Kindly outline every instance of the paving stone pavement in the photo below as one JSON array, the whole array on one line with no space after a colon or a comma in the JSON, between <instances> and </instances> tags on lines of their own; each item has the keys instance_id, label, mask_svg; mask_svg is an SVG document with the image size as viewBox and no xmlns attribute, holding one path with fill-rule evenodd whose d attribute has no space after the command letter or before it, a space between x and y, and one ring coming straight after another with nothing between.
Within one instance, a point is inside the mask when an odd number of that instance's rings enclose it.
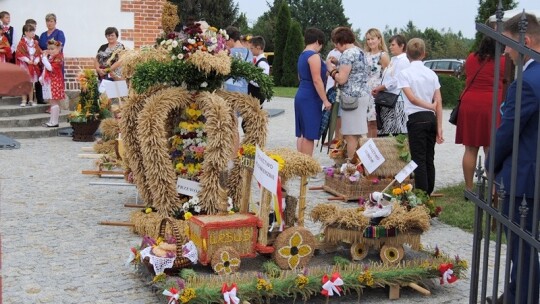
<instances>
[{"instance_id":1,"label":"paving stone pavement","mask_svg":"<svg viewBox=\"0 0 540 304\"><path fill-rule=\"evenodd\" d=\"M155 296L142 278L133 269L123 266L130 246L138 244L141 238L125 227L103 226L97 223L102 220L127 221L132 210L124 207L123 203L135 201L135 187L89 185L90 182L121 182L121 180L99 178L81 174L81 170L94 169L93 160L78 158L81 148L91 144L74 142L68 137L38 139L21 139L21 149L0 151L0 219L2 297L5 303L159 303L159 299ZM431 290L433 296L425 297L405 287L399 301L389 301L383 289L366 290L361 298L361 303L468 303L469 279L463 279L450 286L440 286L435 282ZM453 144L455 127L447 123L445 118L444 134L446 142L436 147L437 188L458 183L462 181L461 162L463 147ZM472 234L433 220L431 230L422 236L423 244L433 247L437 245L451 256L458 254L469 261L472 253ZM285 114L269 119L268 147L286 147L295 148L293 99L276 98L264 107L285 109ZM322 191L308 191L308 209L321 202L326 202L329 195ZM315 156L324 166L331 163L324 153L317 152ZM320 225L307 221L306 226L315 233L319 233ZM341 300L333 299L332 303L357 303L356 297ZM292 179L290 183L291 194L295 195L294 189L298 189L299 179ZM320 185L322 181L313 181L310 185Z\"/></svg>"}]
</instances>

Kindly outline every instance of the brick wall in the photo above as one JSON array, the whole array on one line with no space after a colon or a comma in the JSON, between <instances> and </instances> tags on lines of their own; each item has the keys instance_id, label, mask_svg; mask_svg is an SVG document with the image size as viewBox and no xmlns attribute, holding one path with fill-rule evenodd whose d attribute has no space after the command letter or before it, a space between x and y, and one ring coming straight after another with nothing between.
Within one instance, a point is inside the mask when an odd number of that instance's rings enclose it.
<instances>
[{"instance_id":1,"label":"brick wall","mask_svg":"<svg viewBox=\"0 0 540 304\"><path fill-rule=\"evenodd\" d=\"M119 28L121 39L124 41L133 41L136 50L142 46L154 44L156 39L161 31L161 16L163 3L167 0L121 0L121 12L130 12L134 14L134 28L130 29ZM80 90L79 86L76 80L77 76L82 69L89 68L93 68L93 58L65 58L65 86L66 90Z\"/></svg>"}]
</instances>

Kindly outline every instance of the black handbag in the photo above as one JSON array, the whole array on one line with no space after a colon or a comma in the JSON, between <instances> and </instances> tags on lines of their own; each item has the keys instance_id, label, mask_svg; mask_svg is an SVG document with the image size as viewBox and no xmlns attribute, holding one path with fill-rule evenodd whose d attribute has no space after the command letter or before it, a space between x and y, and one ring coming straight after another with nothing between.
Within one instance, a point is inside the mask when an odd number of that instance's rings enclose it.
<instances>
[{"instance_id":1,"label":"black handbag","mask_svg":"<svg viewBox=\"0 0 540 304\"><path fill-rule=\"evenodd\" d=\"M381 91L375 96L374 103L377 105L390 108L394 108L399 96L399 94L389 93L391 92L385 91Z\"/></svg>"},{"instance_id":2,"label":"black handbag","mask_svg":"<svg viewBox=\"0 0 540 304\"><path fill-rule=\"evenodd\" d=\"M472 84L474 80L479 73L483 67L487 62L487 60L485 60L472 79L468 86L464 89L459 98L455 107L453 108L448 121L453 125L457 125L459 110L461 102L462 97Z\"/></svg>"}]
</instances>

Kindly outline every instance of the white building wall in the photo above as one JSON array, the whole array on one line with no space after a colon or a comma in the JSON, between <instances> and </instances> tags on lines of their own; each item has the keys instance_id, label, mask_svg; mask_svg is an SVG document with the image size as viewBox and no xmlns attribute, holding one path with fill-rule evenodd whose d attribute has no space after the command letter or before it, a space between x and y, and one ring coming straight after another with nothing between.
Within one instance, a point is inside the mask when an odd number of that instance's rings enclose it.
<instances>
[{"instance_id":1,"label":"white building wall","mask_svg":"<svg viewBox=\"0 0 540 304\"><path fill-rule=\"evenodd\" d=\"M57 28L63 31L66 37L66 46L64 50L65 57L94 57L100 45L107 43L104 34L106 28L111 26L119 29L134 29L134 14L129 12L121 12L121 0L0 0L0 11L9 11L11 19L11 24L14 29L19 41L22 34L22 27L27 18L37 20L37 30L35 34L39 35L46 30L45 17L49 12L57 15ZM133 49L133 41L123 41L121 35L119 39L127 48Z\"/></svg>"}]
</instances>

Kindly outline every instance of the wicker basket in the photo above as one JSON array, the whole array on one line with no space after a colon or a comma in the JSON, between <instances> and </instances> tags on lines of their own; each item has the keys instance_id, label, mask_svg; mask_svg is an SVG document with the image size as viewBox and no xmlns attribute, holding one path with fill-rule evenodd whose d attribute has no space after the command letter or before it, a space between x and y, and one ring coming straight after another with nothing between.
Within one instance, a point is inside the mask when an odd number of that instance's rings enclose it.
<instances>
[{"instance_id":1,"label":"wicker basket","mask_svg":"<svg viewBox=\"0 0 540 304\"><path fill-rule=\"evenodd\" d=\"M189 267L193 264L187 257L183 257L182 246L186 241L181 233L179 228L176 224L172 218L164 218L160 224L160 228L159 237L164 238L166 229L167 222L169 224L172 230L173 235L176 240L176 258L174 262L173 268L165 269L165 274L170 275L174 275L178 274L179 270L183 268ZM155 275L153 267L149 262L149 258L145 258L143 262L151 273Z\"/></svg>"},{"instance_id":2,"label":"wicker basket","mask_svg":"<svg viewBox=\"0 0 540 304\"><path fill-rule=\"evenodd\" d=\"M342 197L346 200L356 200L362 197L365 198L371 193L375 191L382 191L387 185L393 181L393 178L384 178L378 179L378 182L374 182L373 178L367 177L354 182L349 181L348 179L342 176L333 176L325 175L325 182L323 186L324 190L337 196ZM403 183L413 183L413 180L408 177Z\"/></svg>"}]
</instances>

